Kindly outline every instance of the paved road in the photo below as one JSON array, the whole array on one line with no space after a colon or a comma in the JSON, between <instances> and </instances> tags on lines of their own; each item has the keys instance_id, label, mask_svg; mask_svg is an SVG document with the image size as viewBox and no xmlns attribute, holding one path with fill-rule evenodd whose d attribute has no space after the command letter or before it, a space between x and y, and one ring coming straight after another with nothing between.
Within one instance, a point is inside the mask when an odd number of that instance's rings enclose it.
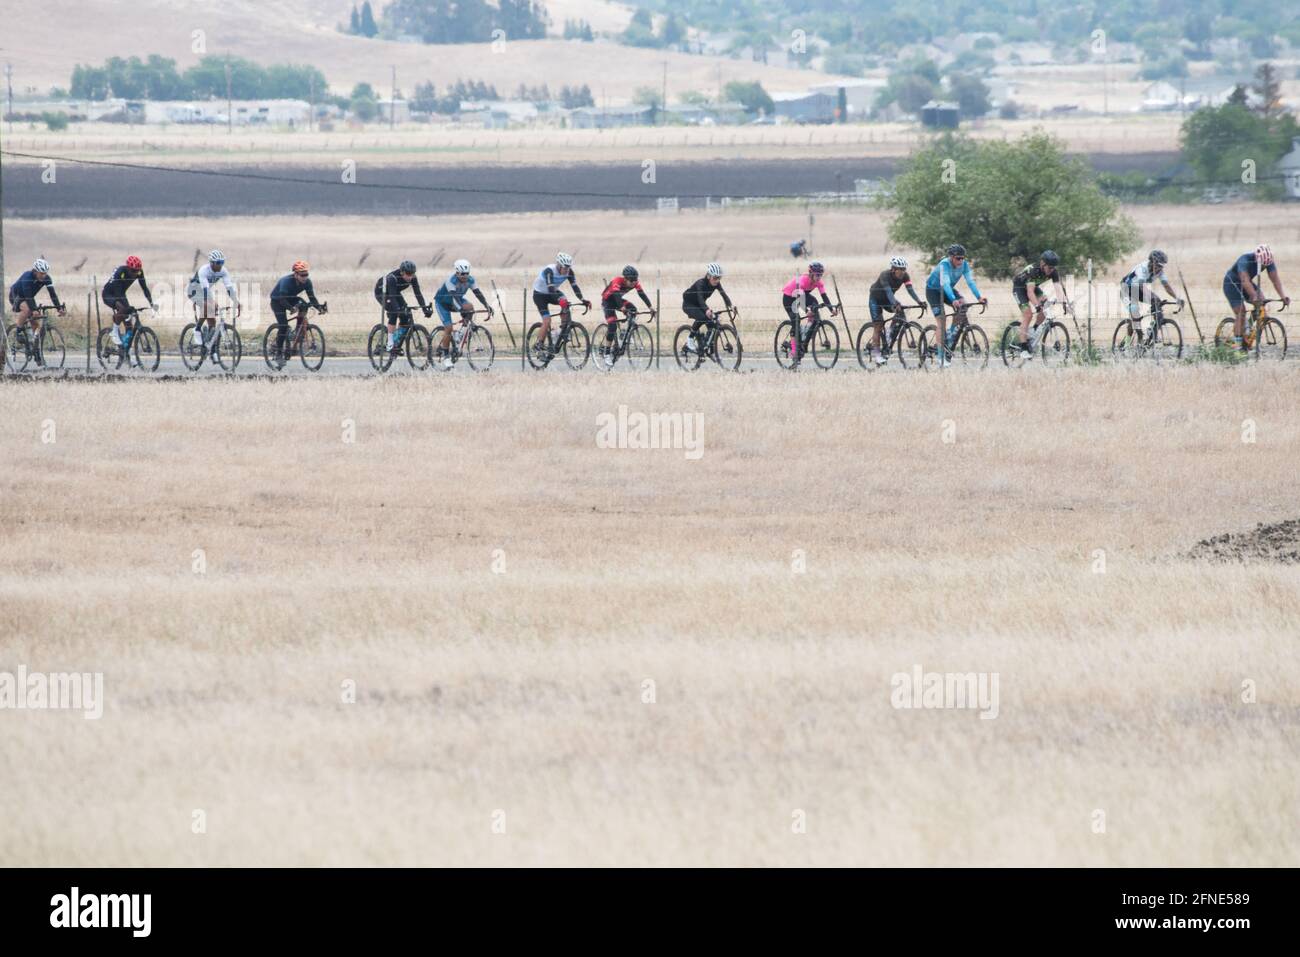
<instances>
[{"instance_id":1,"label":"paved road","mask_svg":"<svg viewBox=\"0 0 1300 957\"><path fill-rule=\"evenodd\" d=\"M295 168L221 167L226 172L310 180L290 183L212 175L63 164L58 167L57 189L42 183L40 165L5 163L1 172L5 215L36 218L57 217L118 218L141 216L320 214L390 215L519 212L555 210L655 208L657 198L679 196L681 206L701 206L706 200L686 196L737 197L852 191L855 179L890 179L900 166L896 159L842 158L822 160L758 160L727 163L665 162L657 165L654 184L643 183L641 163L583 164L568 166L484 166L443 168L359 167L356 186L342 184L338 167ZM1160 173L1177 161L1177 153L1097 154L1086 157L1097 170Z\"/></svg>"}]
</instances>

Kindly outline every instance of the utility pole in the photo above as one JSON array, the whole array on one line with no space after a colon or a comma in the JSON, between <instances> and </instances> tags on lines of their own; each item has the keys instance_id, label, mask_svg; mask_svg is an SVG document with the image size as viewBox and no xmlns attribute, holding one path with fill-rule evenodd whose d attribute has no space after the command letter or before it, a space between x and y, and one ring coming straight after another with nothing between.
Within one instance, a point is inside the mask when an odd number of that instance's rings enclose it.
<instances>
[{"instance_id":1,"label":"utility pole","mask_svg":"<svg viewBox=\"0 0 1300 957\"><path fill-rule=\"evenodd\" d=\"M13 68L11 63L6 62L5 71L7 90L7 115L9 123L9 129L12 134L13 99L12 90L12 82Z\"/></svg>"},{"instance_id":2,"label":"utility pole","mask_svg":"<svg viewBox=\"0 0 1300 957\"><path fill-rule=\"evenodd\" d=\"M225 82L226 80L227 103L228 135L233 133L232 85L232 71L228 53L224 68Z\"/></svg>"},{"instance_id":3,"label":"utility pole","mask_svg":"<svg viewBox=\"0 0 1300 957\"><path fill-rule=\"evenodd\" d=\"M395 128L395 110L396 88L396 67L392 64L392 74L390 100L390 132Z\"/></svg>"},{"instance_id":4,"label":"utility pole","mask_svg":"<svg viewBox=\"0 0 1300 957\"><path fill-rule=\"evenodd\" d=\"M663 125L666 125L667 117L666 111L667 105L667 82L668 62L666 59L663 64L663 81L661 103L661 114Z\"/></svg>"}]
</instances>

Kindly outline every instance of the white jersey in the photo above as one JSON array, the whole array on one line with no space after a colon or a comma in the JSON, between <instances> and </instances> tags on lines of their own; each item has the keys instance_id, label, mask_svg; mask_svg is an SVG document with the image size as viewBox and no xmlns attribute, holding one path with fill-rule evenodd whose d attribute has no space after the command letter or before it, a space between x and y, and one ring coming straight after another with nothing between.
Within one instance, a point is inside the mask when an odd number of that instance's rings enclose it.
<instances>
[{"instance_id":1,"label":"white jersey","mask_svg":"<svg viewBox=\"0 0 1300 957\"><path fill-rule=\"evenodd\" d=\"M232 302L238 301L235 285L228 269L224 267L219 271L213 270L209 262L201 267L191 281L190 290L192 299L211 299L211 288L219 282L224 286Z\"/></svg>"},{"instance_id":2,"label":"white jersey","mask_svg":"<svg viewBox=\"0 0 1300 957\"><path fill-rule=\"evenodd\" d=\"M1156 280L1165 281L1165 277L1162 268L1152 275L1150 268L1150 259L1144 260L1126 275L1122 281L1124 284L1134 283L1148 284Z\"/></svg>"},{"instance_id":3,"label":"white jersey","mask_svg":"<svg viewBox=\"0 0 1300 957\"><path fill-rule=\"evenodd\" d=\"M546 294L556 290L567 281L576 291L577 287L572 266L565 275L560 273L558 264L552 263L543 267L534 282L533 291L537 293Z\"/></svg>"}]
</instances>

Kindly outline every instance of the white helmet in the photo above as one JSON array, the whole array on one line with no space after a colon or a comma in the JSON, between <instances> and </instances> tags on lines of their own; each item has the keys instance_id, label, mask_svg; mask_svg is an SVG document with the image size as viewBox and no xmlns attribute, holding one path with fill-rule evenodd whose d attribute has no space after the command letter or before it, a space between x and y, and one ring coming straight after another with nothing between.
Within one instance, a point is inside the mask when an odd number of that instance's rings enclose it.
<instances>
[{"instance_id":1,"label":"white helmet","mask_svg":"<svg viewBox=\"0 0 1300 957\"><path fill-rule=\"evenodd\" d=\"M560 252L556 254L556 264L560 266L571 267L573 263L572 257L568 254L564 252Z\"/></svg>"},{"instance_id":2,"label":"white helmet","mask_svg":"<svg viewBox=\"0 0 1300 957\"><path fill-rule=\"evenodd\" d=\"M719 264L715 262L710 262L706 268L706 275L712 277L721 278L723 275L723 267Z\"/></svg>"},{"instance_id":3,"label":"white helmet","mask_svg":"<svg viewBox=\"0 0 1300 957\"><path fill-rule=\"evenodd\" d=\"M470 274L471 270L471 265L468 260L462 259L457 259L454 264L454 271L456 275L465 276Z\"/></svg>"},{"instance_id":4,"label":"white helmet","mask_svg":"<svg viewBox=\"0 0 1300 957\"><path fill-rule=\"evenodd\" d=\"M908 265L907 261L904 257L898 256L894 256L890 260L889 264L891 268L906 269Z\"/></svg>"},{"instance_id":5,"label":"white helmet","mask_svg":"<svg viewBox=\"0 0 1300 957\"><path fill-rule=\"evenodd\" d=\"M225 262L225 257L222 251L218 249L213 249L209 254L208 259L210 263Z\"/></svg>"},{"instance_id":6,"label":"white helmet","mask_svg":"<svg viewBox=\"0 0 1300 957\"><path fill-rule=\"evenodd\" d=\"M32 267L33 271L49 274L50 270L50 265L44 258L39 258L33 262Z\"/></svg>"},{"instance_id":7,"label":"white helmet","mask_svg":"<svg viewBox=\"0 0 1300 957\"><path fill-rule=\"evenodd\" d=\"M1266 244L1261 244L1256 247L1255 255L1258 266L1265 269L1274 263L1274 257L1271 248Z\"/></svg>"}]
</instances>

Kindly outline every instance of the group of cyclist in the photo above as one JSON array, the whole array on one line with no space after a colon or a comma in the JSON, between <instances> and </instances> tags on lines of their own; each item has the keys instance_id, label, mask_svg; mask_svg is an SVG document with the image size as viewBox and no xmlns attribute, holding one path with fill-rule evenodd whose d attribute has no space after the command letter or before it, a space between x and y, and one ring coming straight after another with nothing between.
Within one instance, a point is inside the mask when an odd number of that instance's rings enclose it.
<instances>
[{"instance_id":1,"label":"group of cyclist","mask_svg":"<svg viewBox=\"0 0 1300 957\"><path fill-rule=\"evenodd\" d=\"M435 358L451 368L453 315L466 320L475 310L466 297L472 292L490 318L494 314L466 259L455 260L451 273L427 303L419 285L416 264L408 258L376 281L373 295L385 313L389 350L397 350L414 317L404 293L409 289L427 319L436 311L443 331ZM947 366L958 328L947 323L948 307L958 316L972 303L988 304L976 282L965 247L955 242L929 274L925 283L925 301L936 322L939 366ZM578 284L571 255L561 252L536 275L531 296L542 321L534 349L543 364L555 355L559 330L553 327L553 318L569 321L574 300L590 308ZM1038 328L1044 320L1045 285L1055 284L1064 307L1071 308L1060 273L1060 256L1049 248L1013 276L1012 293L1021 314L1017 338L1024 359L1032 358ZM1238 257L1223 279L1223 292L1234 314L1234 345L1244 351L1246 306L1263 302L1261 278L1266 273L1284 307L1289 304L1272 249L1262 244ZM887 313L901 315L899 291L905 288L914 305L921 306L905 257L894 256L869 288L868 307L872 328L871 361L882 366L889 360L881 341ZM792 331L806 328L825 308L833 317L839 310L825 291L825 264L817 259L782 287L782 307L791 323L792 336L785 348L797 351L799 339ZM111 343L125 349L133 333L136 310L128 303L127 290L137 282L150 309L157 312L140 257L130 254L102 287L102 301L112 314ZM195 333L196 346L206 348L215 323L215 289L222 286L238 311L237 288L220 250L212 250L206 263L193 275L185 291L199 318ZM275 348L282 355L287 341L290 313L304 314L309 307L324 313L327 307L316 298L308 263L299 259L273 287L269 302L278 327ZM24 344L29 325L38 337L41 323L35 297L43 288L60 315L67 313L57 294L47 260L38 258L7 291L20 345ZM685 350L699 351L707 329L719 320L709 302L716 292L729 313L734 305L722 285L723 267L714 261L682 294L681 308L692 324ZM1181 306L1166 271L1170 259L1164 251L1156 249L1120 279L1120 298L1132 321L1140 319L1142 306L1151 302L1158 284ZM598 350L611 365L617 323L630 307L625 298L635 291L653 318L654 309L634 265L628 265L600 293L606 335ZM564 293L565 285L572 291L573 301Z\"/></svg>"}]
</instances>

